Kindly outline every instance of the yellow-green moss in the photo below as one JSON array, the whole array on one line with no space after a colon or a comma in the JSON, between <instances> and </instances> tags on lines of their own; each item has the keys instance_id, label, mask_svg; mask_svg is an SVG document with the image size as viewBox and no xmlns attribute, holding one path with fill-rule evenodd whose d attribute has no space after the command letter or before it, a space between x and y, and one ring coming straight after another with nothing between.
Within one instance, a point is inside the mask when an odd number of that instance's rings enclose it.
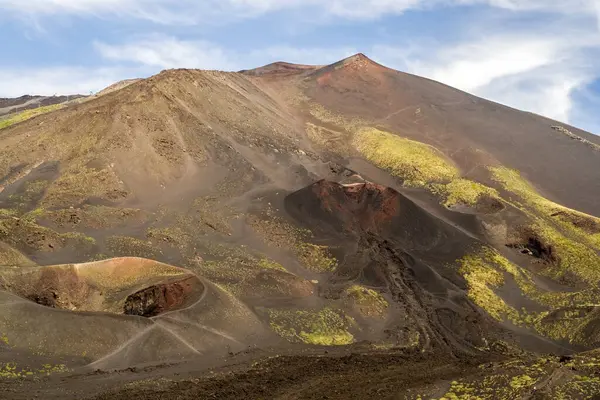
<instances>
[{"instance_id":1,"label":"yellow-green moss","mask_svg":"<svg viewBox=\"0 0 600 400\"><path fill-rule=\"evenodd\" d=\"M308 269L312 271L322 273L335 271L337 265L337 260L329 254L329 250L327 246L323 246L300 242L297 245L297 254L302 264Z\"/></svg>"},{"instance_id":2,"label":"yellow-green moss","mask_svg":"<svg viewBox=\"0 0 600 400\"><path fill-rule=\"evenodd\" d=\"M449 207L460 204L471 206L476 205L480 199L484 196L499 198L498 192L494 189L477 182L462 178L455 179L451 182L446 184L433 184L431 188L433 192L442 198L445 205Z\"/></svg>"},{"instance_id":3,"label":"yellow-green moss","mask_svg":"<svg viewBox=\"0 0 600 400\"><path fill-rule=\"evenodd\" d=\"M79 232L69 232L61 235L64 239L69 239L78 242L90 245L94 245L96 244L96 240L92 237L91 237Z\"/></svg>"},{"instance_id":4,"label":"yellow-green moss","mask_svg":"<svg viewBox=\"0 0 600 400\"><path fill-rule=\"evenodd\" d=\"M539 219L534 227L535 231L542 239L546 244L554 247L559 261L558 265L551 265L544 273L554 279L563 279L569 273L573 274L583 281L590 283L595 285L600 279L600 258L595 250L578 241L569 238L564 235L557 229L542 219Z\"/></svg>"},{"instance_id":5,"label":"yellow-green moss","mask_svg":"<svg viewBox=\"0 0 600 400\"><path fill-rule=\"evenodd\" d=\"M563 280L573 276L582 281L595 285L600 279L600 258L597 251L600 250L600 234L594 234L589 230L600 229L600 219L565 207L544 198L522 177L518 171L502 167L490 168L494 179L502 184L506 190L510 191L519 196L523 209L534 221L530 228L547 246L552 246L558 261L550 265L545 269L544 274L554 279Z\"/></svg>"},{"instance_id":6,"label":"yellow-green moss","mask_svg":"<svg viewBox=\"0 0 600 400\"><path fill-rule=\"evenodd\" d=\"M382 317L386 314L389 304L385 298L377 291L358 285L352 285L345 291L347 295L355 304L362 315L369 317L377 316L378 317Z\"/></svg>"},{"instance_id":7,"label":"yellow-green moss","mask_svg":"<svg viewBox=\"0 0 600 400\"><path fill-rule=\"evenodd\" d=\"M46 211L43 207L39 207L23 215L22 218L24 219L35 223L37 220L45 215Z\"/></svg>"},{"instance_id":8,"label":"yellow-green moss","mask_svg":"<svg viewBox=\"0 0 600 400\"><path fill-rule=\"evenodd\" d=\"M309 344L329 346L338 345L346 345L350 344L354 341L354 337L349 331L350 327L355 325L355 322L349 317L342 314L338 311L331 308L326 308L319 311L295 310L268 310L271 328L280 336L291 342L303 342Z\"/></svg>"},{"instance_id":9,"label":"yellow-green moss","mask_svg":"<svg viewBox=\"0 0 600 400\"><path fill-rule=\"evenodd\" d=\"M459 170L447 160L442 153L433 147L425 144L372 128L364 128L355 133L353 144L363 156L379 167L387 170L404 180L406 185L422 187L435 182L449 182L459 177Z\"/></svg>"},{"instance_id":10,"label":"yellow-green moss","mask_svg":"<svg viewBox=\"0 0 600 400\"><path fill-rule=\"evenodd\" d=\"M258 266L263 269L270 270L275 270L284 272L288 271L280 264L274 261L267 258L263 258L258 261Z\"/></svg>"},{"instance_id":11,"label":"yellow-green moss","mask_svg":"<svg viewBox=\"0 0 600 400\"><path fill-rule=\"evenodd\" d=\"M64 105L58 104L56 105L52 105L40 107L28 110L14 114L12 114L7 117L0 119L0 129L6 128L13 125L24 121L39 115L60 109Z\"/></svg>"},{"instance_id":12,"label":"yellow-green moss","mask_svg":"<svg viewBox=\"0 0 600 400\"><path fill-rule=\"evenodd\" d=\"M499 296L493 291L504 283L504 277L502 273L496 270L494 260L490 257L488 252L471 255L467 255L459 260L460 272L464 277L467 282L468 288L468 296L475 304L487 311L489 315L498 320L501 321L507 318L511 320L519 320L519 314L517 310L510 306Z\"/></svg>"},{"instance_id":13,"label":"yellow-green moss","mask_svg":"<svg viewBox=\"0 0 600 400\"><path fill-rule=\"evenodd\" d=\"M503 167L489 167L492 173L493 179L502 184L506 190L512 192L518 196L522 202L523 206L530 208L537 212L544 220L546 224L555 224L566 232L577 237L581 241L595 247L595 249L600 250L600 218L595 217L576 210L571 209L551 201L545 198L538 193L531 184L522 177L519 171ZM587 229L582 226L588 225Z\"/></svg>"},{"instance_id":14,"label":"yellow-green moss","mask_svg":"<svg viewBox=\"0 0 600 400\"><path fill-rule=\"evenodd\" d=\"M0 363L0 378L9 379L23 378L30 377L37 375L46 375L46 376L57 373L62 373L70 370L63 364L45 364L38 368L18 368L17 364L12 362L7 363Z\"/></svg>"},{"instance_id":15,"label":"yellow-green moss","mask_svg":"<svg viewBox=\"0 0 600 400\"><path fill-rule=\"evenodd\" d=\"M596 306L600 300L600 293L595 289L591 289L580 292L568 292L546 291L538 287L529 272L512 263L496 251L488 247L484 247L474 254L466 256L459 260L460 270L467 282L469 298L496 319L501 321L506 319L516 325L530 328L547 337L557 340L566 340L572 343L583 344L591 344L600 339L600 337L590 337L585 327L595 319L595 314L581 315L586 306ZM504 276L506 272L512 277L524 296L546 308L545 311L532 312L525 309L518 310L508 305L494 290L504 284ZM560 310L563 316L549 318L552 310ZM562 309L566 307L580 307L571 311Z\"/></svg>"},{"instance_id":16,"label":"yellow-green moss","mask_svg":"<svg viewBox=\"0 0 600 400\"><path fill-rule=\"evenodd\" d=\"M357 118L349 118L332 112L326 109L321 105L316 103L312 103L309 107L309 111L312 116L318 120L327 124L330 124L349 132L353 132L359 129L367 124L364 120Z\"/></svg>"}]
</instances>

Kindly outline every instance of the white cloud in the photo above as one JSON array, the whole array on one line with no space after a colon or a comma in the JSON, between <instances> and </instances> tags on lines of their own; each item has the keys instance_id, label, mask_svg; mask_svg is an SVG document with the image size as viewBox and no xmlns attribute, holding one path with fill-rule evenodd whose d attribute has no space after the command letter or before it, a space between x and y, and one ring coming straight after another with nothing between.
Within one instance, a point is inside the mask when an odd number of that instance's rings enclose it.
<instances>
[{"instance_id":1,"label":"white cloud","mask_svg":"<svg viewBox=\"0 0 600 400\"><path fill-rule=\"evenodd\" d=\"M510 34L498 33L494 35L452 45L445 43L415 43L407 47L376 46L373 52L374 58L393 67L430 78L485 98L517 108L537 113L555 119L573 123L573 93L593 81L600 73L590 62L600 45L599 39L581 32L566 33L560 30L555 35L535 34L528 32Z\"/></svg>"},{"instance_id":2,"label":"white cloud","mask_svg":"<svg viewBox=\"0 0 600 400\"><path fill-rule=\"evenodd\" d=\"M95 43L96 48L104 58L114 61L126 61L163 69L172 68L195 68L210 69L233 70L237 69L237 62L221 48L206 41L182 41L168 36L154 36L118 45L111 45L99 42Z\"/></svg>"},{"instance_id":3,"label":"white cloud","mask_svg":"<svg viewBox=\"0 0 600 400\"><path fill-rule=\"evenodd\" d=\"M232 71L251 68L277 61L282 61L300 63L332 63L356 53L357 49L349 47L328 48L310 47L296 47L282 45L256 49L245 52L225 49L213 43L205 41L181 40L174 37L162 35L153 35L121 44L110 44L99 42L95 43L95 47L103 57L111 61L132 63L147 67L168 68L189 68L214 69Z\"/></svg>"},{"instance_id":4,"label":"white cloud","mask_svg":"<svg viewBox=\"0 0 600 400\"><path fill-rule=\"evenodd\" d=\"M0 69L0 82L2 82L0 97L18 97L25 94L51 95L58 94L87 94L91 91L96 92L120 80L137 76L137 71L120 68L94 68L90 69L81 67L54 67L50 68Z\"/></svg>"},{"instance_id":5,"label":"white cloud","mask_svg":"<svg viewBox=\"0 0 600 400\"><path fill-rule=\"evenodd\" d=\"M0 8L14 14L29 15L52 15L61 14L84 15L108 15L134 17L164 24L196 24L241 18L246 18L282 10L310 10L313 16L330 16L351 19L370 19L392 14L401 14L411 9L430 8L437 6L454 6L480 4L516 11L536 11L595 15L598 11L599 0L331 0L327 1L315 0L182 0L175 1L171 0L28 0L25 7L22 0L0 0Z\"/></svg>"}]
</instances>

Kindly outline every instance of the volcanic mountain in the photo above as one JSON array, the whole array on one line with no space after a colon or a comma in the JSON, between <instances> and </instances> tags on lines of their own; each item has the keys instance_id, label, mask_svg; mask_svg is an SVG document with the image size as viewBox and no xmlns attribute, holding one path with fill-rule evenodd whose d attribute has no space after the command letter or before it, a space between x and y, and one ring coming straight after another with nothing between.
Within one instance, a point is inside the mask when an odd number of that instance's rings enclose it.
<instances>
[{"instance_id":1,"label":"volcanic mountain","mask_svg":"<svg viewBox=\"0 0 600 400\"><path fill-rule=\"evenodd\" d=\"M600 184L596 172L600 164L600 138L570 126L485 100L433 81L393 70L359 54L326 67L280 63L235 73L193 70L167 70L149 79L121 82L93 98L22 117L0 128L0 388L5 398L317 398L591 398L600 392L600 308Z\"/></svg>"}]
</instances>

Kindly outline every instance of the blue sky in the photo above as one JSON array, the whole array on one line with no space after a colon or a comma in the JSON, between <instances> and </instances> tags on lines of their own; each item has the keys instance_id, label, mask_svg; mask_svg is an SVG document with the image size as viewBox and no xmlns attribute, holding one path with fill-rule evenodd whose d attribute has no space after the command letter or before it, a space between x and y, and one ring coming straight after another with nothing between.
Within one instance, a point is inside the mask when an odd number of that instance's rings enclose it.
<instances>
[{"instance_id":1,"label":"blue sky","mask_svg":"<svg viewBox=\"0 0 600 400\"><path fill-rule=\"evenodd\" d=\"M566 122L600 134L600 0L202 0L0 0L0 43L3 55L0 59L0 96L11 97L27 94L86 93L99 90L121 79L149 76L163 69L176 67L233 70L255 67L279 60L309 64L327 64L361 51L389 67L431 78L489 99Z\"/></svg>"}]
</instances>

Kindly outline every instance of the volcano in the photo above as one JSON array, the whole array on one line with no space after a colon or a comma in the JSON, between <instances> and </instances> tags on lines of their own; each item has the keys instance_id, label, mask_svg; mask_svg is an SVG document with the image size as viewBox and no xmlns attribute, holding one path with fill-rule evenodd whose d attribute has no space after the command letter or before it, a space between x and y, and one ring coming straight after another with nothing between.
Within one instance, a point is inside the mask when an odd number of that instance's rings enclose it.
<instances>
[{"instance_id":1,"label":"volcano","mask_svg":"<svg viewBox=\"0 0 600 400\"><path fill-rule=\"evenodd\" d=\"M483 398L592 398L600 392L600 310L600 223L599 138L571 126L497 104L430 80L390 69L360 53L331 65L301 65L279 62L255 69L232 72L170 69L150 78L117 83L95 96L16 116L0 128L0 389L4 398L117 399L144 398Z\"/></svg>"}]
</instances>

